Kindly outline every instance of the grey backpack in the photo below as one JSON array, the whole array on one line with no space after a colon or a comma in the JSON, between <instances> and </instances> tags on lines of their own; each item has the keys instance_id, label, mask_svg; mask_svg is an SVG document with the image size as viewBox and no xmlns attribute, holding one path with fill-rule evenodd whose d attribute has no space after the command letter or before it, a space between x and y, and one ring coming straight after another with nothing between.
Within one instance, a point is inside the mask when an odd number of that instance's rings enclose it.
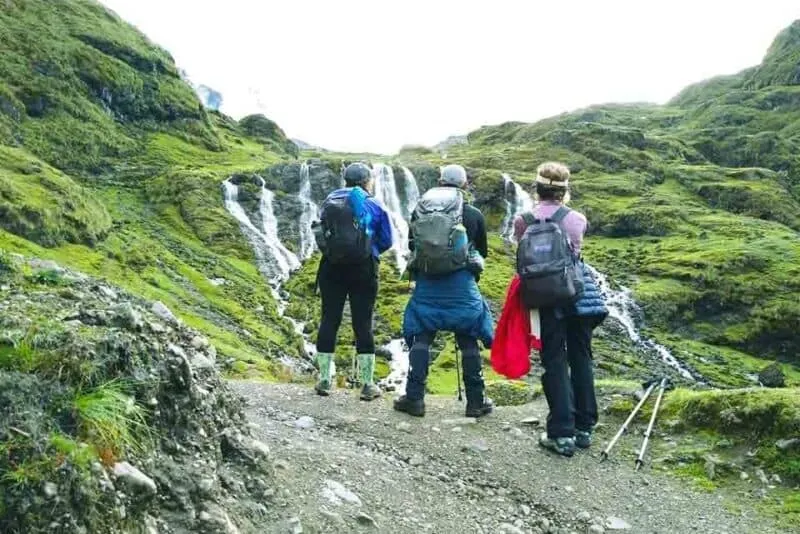
<instances>
[{"instance_id":1,"label":"grey backpack","mask_svg":"<svg viewBox=\"0 0 800 534\"><path fill-rule=\"evenodd\" d=\"M469 242L466 230L463 224L463 215L464 199L460 190L450 187L434 187L426 192L420 199L412 217L411 228L414 250L408 267L412 271L432 275L447 274L466 267L469 257Z\"/></svg>"},{"instance_id":2,"label":"grey backpack","mask_svg":"<svg viewBox=\"0 0 800 534\"><path fill-rule=\"evenodd\" d=\"M528 226L518 244L516 260L516 266L520 281L521 296L524 304L531 309L558 307L569 305L579 299L583 291L583 273L568 236L560 225L570 210L562 205L549 219L537 220L532 213L525 213L521 216Z\"/></svg>"}]
</instances>

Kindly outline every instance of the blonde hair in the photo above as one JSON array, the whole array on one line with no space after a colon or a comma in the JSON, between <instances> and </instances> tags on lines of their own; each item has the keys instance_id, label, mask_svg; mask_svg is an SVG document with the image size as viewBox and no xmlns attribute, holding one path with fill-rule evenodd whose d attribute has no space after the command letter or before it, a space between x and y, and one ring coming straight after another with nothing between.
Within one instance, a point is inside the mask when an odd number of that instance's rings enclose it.
<instances>
[{"instance_id":1,"label":"blonde hair","mask_svg":"<svg viewBox=\"0 0 800 534\"><path fill-rule=\"evenodd\" d=\"M560 200L563 204L567 204L570 199L569 185L570 171L566 165L558 162L546 162L539 165L537 169L537 176L534 185L534 193L538 202L540 196L544 196L551 197L555 200Z\"/></svg>"}]
</instances>

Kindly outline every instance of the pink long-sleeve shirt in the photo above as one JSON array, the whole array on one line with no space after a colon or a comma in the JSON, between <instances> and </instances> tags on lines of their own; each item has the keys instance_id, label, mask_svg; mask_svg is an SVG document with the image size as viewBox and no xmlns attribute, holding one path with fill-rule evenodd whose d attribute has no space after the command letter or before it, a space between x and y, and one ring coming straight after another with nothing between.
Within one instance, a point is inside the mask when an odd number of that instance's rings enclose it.
<instances>
[{"instance_id":1,"label":"pink long-sleeve shirt","mask_svg":"<svg viewBox=\"0 0 800 534\"><path fill-rule=\"evenodd\" d=\"M576 254L580 254L582 243L588 224L586 217L581 213L572 209L563 220L562 224L573 245ZM562 204L554 201L540 201L534 210L534 216L538 219L543 219L552 216ZM516 241L520 239L524 233L527 226L522 216L516 216L514 222L514 233Z\"/></svg>"}]
</instances>

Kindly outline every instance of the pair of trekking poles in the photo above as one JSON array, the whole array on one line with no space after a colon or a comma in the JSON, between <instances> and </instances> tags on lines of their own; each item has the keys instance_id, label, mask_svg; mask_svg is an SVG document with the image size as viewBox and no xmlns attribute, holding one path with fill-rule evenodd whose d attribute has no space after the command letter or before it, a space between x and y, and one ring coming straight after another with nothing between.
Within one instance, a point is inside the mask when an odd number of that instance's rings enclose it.
<instances>
[{"instance_id":1,"label":"pair of trekking poles","mask_svg":"<svg viewBox=\"0 0 800 534\"><path fill-rule=\"evenodd\" d=\"M644 465L644 457L660 405L669 380L665 377L660 380L656 379L644 384L647 388L643 396L639 402L634 408L622 426L603 451L600 456L601 462L607 460L611 450L618 440L627 430L630 423L655 389L657 384L659 384L659 391L653 411L646 432L645 432L642 445L635 463L635 470L639 470Z\"/></svg>"}]
</instances>

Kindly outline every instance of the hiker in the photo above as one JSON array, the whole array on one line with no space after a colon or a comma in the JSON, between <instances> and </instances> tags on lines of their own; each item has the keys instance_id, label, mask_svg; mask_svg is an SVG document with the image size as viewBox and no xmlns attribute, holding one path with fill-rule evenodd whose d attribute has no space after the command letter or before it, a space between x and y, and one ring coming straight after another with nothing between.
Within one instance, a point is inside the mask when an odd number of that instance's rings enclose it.
<instances>
[{"instance_id":1,"label":"hiker","mask_svg":"<svg viewBox=\"0 0 800 534\"><path fill-rule=\"evenodd\" d=\"M317 283L322 297L322 314L316 345L320 377L315 387L317 394L327 397L332 386L331 364L334 357L336 341L346 299L349 298L353 332L355 333L359 379L363 386L359 397L367 402L381 396L381 391L374 383L375 351L373 328L373 311L378 290L379 256L392 246L391 228L386 210L372 197L374 182L370 168L362 163L351 163L343 171L345 187L331 192L321 206L320 220L312 225L317 243L322 254L317 275Z\"/></svg>"},{"instance_id":2,"label":"hiker","mask_svg":"<svg viewBox=\"0 0 800 534\"><path fill-rule=\"evenodd\" d=\"M406 393L394 401L394 409L415 416L423 416L425 411L424 396L430 356L430 347L439 331L453 331L462 356L462 365L467 402L466 417L480 417L491 413L493 406L491 399L485 398L481 356L478 341L489 347L492 341L492 323L491 312L477 285L488 251L485 221L482 213L465 200L466 170L461 165L448 165L441 170L438 186L427 191L420 199L411 217L409 237L409 249L411 253L408 269L416 284L404 313L403 334L410 349Z\"/></svg>"},{"instance_id":3,"label":"hiker","mask_svg":"<svg viewBox=\"0 0 800 534\"><path fill-rule=\"evenodd\" d=\"M548 161L538 167L535 182L536 206L532 212L520 214L514 219L514 235L518 244L517 269L538 268L534 266L526 267L526 262L540 254L540 265L552 264L559 250L559 243L546 240L566 235L565 268L549 277L533 277L526 283L524 274L520 274L520 295L524 304L531 310L531 333L541 341L541 360L545 370L542 383L549 409L546 432L539 439L540 446L566 456L573 456L576 447L587 448L591 445L593 429L599 417L594 386L591 342L594 328L609 314L597 286L581 257L581 250L588 223L584 215L568 208L570 170L564 165ZM553 221L560 232L549 232L543 222ZM547 302L548 298L557 304L535 307L530 302ZM561 298L566 294L573 294L570 298Z\"/></svg>"}]
</instances>

